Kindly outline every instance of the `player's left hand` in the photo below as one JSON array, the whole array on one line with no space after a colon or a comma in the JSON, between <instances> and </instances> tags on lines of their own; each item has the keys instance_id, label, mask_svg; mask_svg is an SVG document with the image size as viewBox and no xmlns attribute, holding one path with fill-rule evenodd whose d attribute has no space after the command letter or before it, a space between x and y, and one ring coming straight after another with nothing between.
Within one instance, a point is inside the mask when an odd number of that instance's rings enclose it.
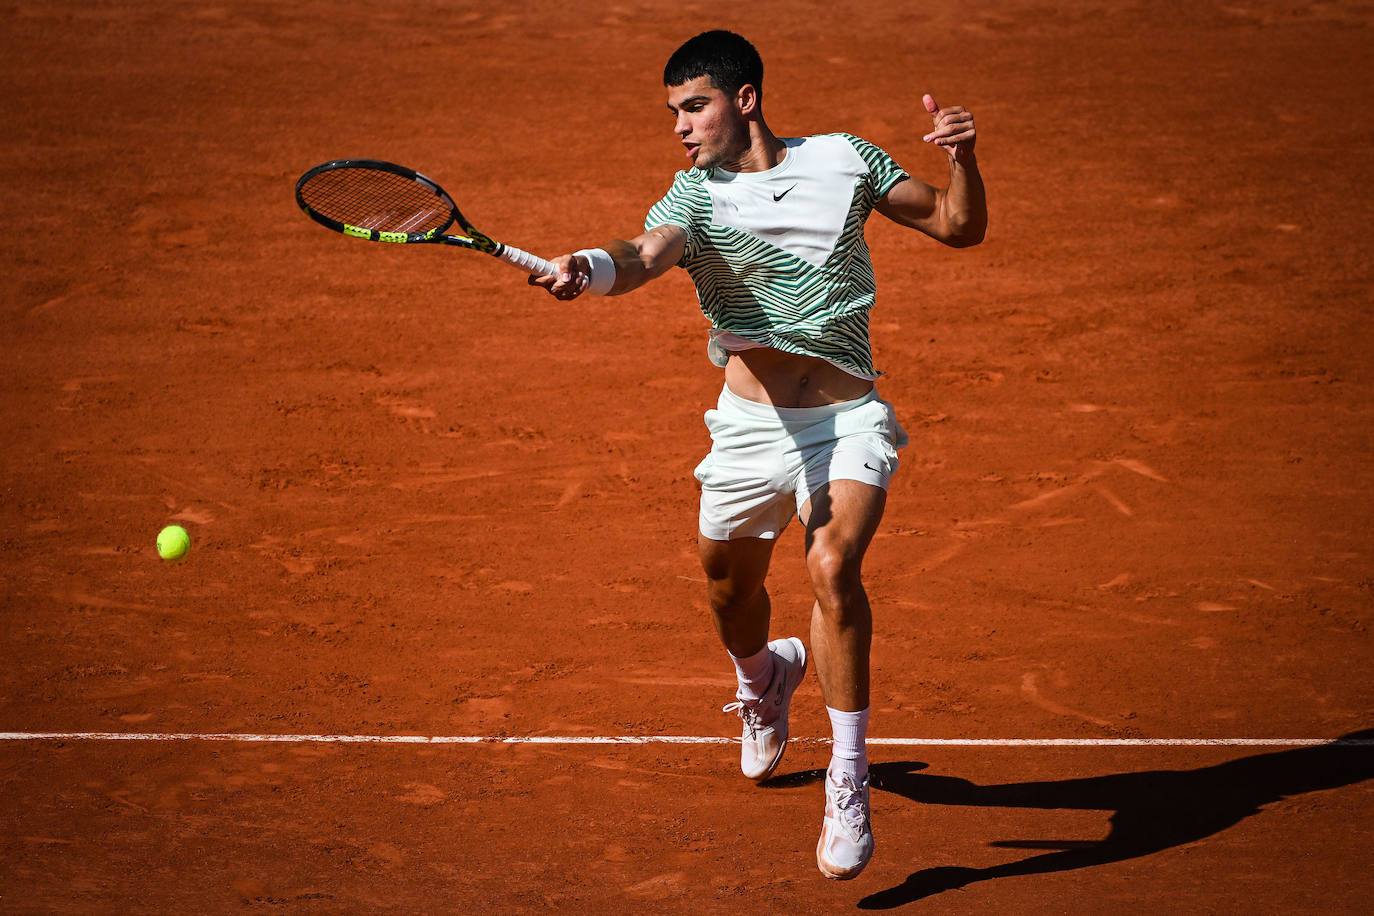
<instances>
[{"instance_id":1,"label":"player's left hand","mask_svg":"<svg viewBox=\"0 0 1374 916\"><path fill-rule=\"evenodd\" d=\"M972 160L976 136L973 115L960 106L941 108L930 94L925 94L922 102L934 121L934 129L922 138L924 142L933 143L943 148L955 162L964 163Z\"/></svg>"}]
</instances>

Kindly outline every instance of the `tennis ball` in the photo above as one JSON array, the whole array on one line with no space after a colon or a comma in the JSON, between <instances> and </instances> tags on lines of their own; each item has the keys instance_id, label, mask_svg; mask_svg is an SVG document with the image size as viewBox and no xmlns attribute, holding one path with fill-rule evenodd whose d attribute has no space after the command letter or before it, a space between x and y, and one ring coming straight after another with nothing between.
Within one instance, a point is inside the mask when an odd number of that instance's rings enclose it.
<instances>
[{"instance_id":1,"label":"tennis ball","mask_svg":"<svg viewBox=\"0 0 1374 916\"><path fill-rule=\"evenodd\" d=\"M168 561L176 561L182 558L190 548L190 539L188 533L183 527L176 525L166 526L157 536L157 549L160 557Z\"/></svg>"}]
</instances>

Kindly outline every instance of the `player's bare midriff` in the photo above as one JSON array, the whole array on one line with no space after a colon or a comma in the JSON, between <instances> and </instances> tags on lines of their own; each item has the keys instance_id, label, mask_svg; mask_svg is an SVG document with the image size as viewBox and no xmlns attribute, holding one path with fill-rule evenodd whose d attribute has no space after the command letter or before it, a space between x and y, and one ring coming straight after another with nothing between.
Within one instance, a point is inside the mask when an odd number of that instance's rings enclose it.
<instances>
[{"instance_id":1,"label":"player's bare midriff","mask_svg":"<svg viewBox=\"0 0 1374 916\"><path fill-rule=\"evenodd\" d=\"M726 384L733 393L744 399L786 408L814 407L863 397L873 388L873 383L849 374L823 359L786 353L772 348L762 348L733 353L725 371Z\"/></svg>"}]
</instances>

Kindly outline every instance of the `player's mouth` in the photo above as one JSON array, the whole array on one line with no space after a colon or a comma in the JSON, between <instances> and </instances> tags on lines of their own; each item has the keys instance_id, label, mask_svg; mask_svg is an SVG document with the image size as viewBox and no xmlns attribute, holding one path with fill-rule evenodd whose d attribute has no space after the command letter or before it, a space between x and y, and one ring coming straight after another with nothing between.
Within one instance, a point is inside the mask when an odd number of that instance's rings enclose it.
<instances>
[{"instance_id":1,"label":"player's mouth","mask_svg":"<svg viewBox=\"0 0 1374 916\"><path fill-rule=\"evenodd\" d=\"M686 155L695 161L698 152L700 148L700 145L695 143L685 142L684 146L686 150Z\"/></svg>"}]
</instances>

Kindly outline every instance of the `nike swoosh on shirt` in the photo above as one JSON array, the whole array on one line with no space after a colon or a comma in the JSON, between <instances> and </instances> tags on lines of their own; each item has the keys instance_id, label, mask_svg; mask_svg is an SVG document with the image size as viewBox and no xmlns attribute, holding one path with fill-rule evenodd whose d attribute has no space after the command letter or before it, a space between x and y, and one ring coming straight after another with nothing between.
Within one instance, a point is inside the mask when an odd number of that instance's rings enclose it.
<instances>
[{"instance_id":1,"label":"nike swoosh on shirt","mask_svg":"<svg viewBox=\"0 0 1374 916\"><path fill-rule=\"evenodd\" d=\"M784 197L792 190L797 186L795 184L787 189L780 193L773 195L773 202L779 202Z\"/></svg>"}]
</instances>

